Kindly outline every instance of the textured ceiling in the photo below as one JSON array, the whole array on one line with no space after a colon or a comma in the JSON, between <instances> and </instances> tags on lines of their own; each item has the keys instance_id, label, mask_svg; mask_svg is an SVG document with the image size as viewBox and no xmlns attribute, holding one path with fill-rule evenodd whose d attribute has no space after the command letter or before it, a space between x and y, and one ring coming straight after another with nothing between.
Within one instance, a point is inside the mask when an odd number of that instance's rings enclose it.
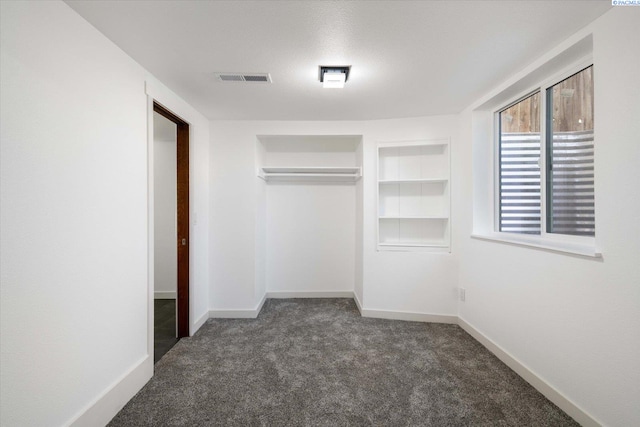
<instances>
[{"instance_id":1,"label":"textured ceiling","mask_svg":"<svg viewBox=\"0 0 640 427\"><path fill-rule=\"evenodd\" d=\"M181 97L210 119L317 120L359 120L457 113L502 81L611 8L609 1L221 1L68 1L70 6ZM352 65L350 77L344 89L323 89L318 79L318 65ZM215 81L214 72L271 73L273 84L240 84Z\"/></svg>"}]
</instances>

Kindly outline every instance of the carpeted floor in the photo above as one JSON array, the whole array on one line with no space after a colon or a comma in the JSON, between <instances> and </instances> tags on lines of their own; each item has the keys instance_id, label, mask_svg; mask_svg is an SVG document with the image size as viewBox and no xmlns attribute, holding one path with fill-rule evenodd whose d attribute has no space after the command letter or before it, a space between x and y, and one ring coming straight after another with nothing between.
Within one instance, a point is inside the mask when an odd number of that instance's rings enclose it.
<instances>
[{"instance_id":1,"label":"carpeted floor","mask_svg":"<svg viewBox=\"0 0 640 427\"><path fill-rule=\"evenodd\" d=\"M155 376L125 407L111 422L111 426L417 426L576 426L575 422L513 372L457 325L433 324L361 318L352 299L273 299L267 301L257 319L210 319L192 338L183 339L156 364Z\"/></svg>"}]
</instances>

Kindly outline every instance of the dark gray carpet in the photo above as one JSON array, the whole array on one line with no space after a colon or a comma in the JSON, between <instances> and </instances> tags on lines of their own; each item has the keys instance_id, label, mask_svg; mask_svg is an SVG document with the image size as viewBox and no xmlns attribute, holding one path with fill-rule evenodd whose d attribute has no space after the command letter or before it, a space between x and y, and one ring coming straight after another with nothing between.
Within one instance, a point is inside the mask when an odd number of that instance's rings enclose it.
<instances>
[{"instance_id":1,"label":"dark gray carpet","mask_svg":"<svg viewBox=\"0 0 640 427\"><path fill-rule=\"evenodd\" d=\"M456 325L433 324L361 318L351 299L291 299L287 300L268 300L257 319L211 319L191 338L182 340L157 363L154 377L111 422L110 426L288 426L419 426L570 426L578 425Z\"/></svg>"}]
</instances>

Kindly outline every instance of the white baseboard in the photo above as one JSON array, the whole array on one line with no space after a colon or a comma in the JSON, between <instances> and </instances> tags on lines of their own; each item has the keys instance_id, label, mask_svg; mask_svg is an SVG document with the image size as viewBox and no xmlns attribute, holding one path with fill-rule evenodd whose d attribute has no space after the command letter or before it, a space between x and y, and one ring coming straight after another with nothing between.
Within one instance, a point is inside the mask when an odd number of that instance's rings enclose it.
<instances>
[{"instance_id":1,"label":"white baseboard","mask_svg":"<svg viewBox=\"0 0 640 427\"><path fill-rule=\"evenodd\" d=\"M411 321L422 322L437 323L458 324L458 317L454 315L450 315L432 314L409 312L384 310L368 309L360 309L362 317L395 320Z\"/></svg>"},{"instance_id":2,"label":"white baseboard","mask_svg":"<svg viewBox=\"0 0 640 427\"><path fill-rule=\"evenodd\" d=\"M253 309L215 309L209 311L209 318L256 318L260 312L268 296L265 294L260 301L257 306Z\"/></svg>"},{"instance_id":3,"label":"white baseboard","mask_svg":"<svg viewBox=\"0 0 640 427\"><path fill-rule=\"evenodd\" d=\"M116 381L99 396L77 414L67 425L75 427L90 427L107 425L111 420L125 405L151 378L153 374L153 357L147 355L138 363Z\"/></svg>"},{"instance_id":4,"label":"white baseboard","mask_svg":"<svg viewBox=\"0 0 640 427\"><path fill-rule=\"evenodd\" d=\"M294 298L354 298L354 291L271 291L266 294L267 298L281 299Z\"/></svg>"},{"instance_id":5,"label":"white baseboard","mask_svg":"<svg viewBox=\"0 0 640 427\"><path fill-rule=\"evenodd\" d=\"M155 291L154 294L154 299L176 299L178 294L174 291Z\"/></svg>"},{"instance_id":6,"label":"white baseboard","mask_svg":"<svg viewBox=\"0 0 640 427\"><path fill-rule=\"evenodd\" d=\"M195 321L190 332L190 335L193 336L204 324L209 318L210 314L207 310L199 319Z\"/></svg>"},{"instance_id":7,"label":"white baseboard","mask_svg":"<svg viewBox=\"0 0 640 427\"><path fill-rule=\"evenodd\" d=\"M552 402L565 412L581 425L585 427L600 427L602 424L540 377L521 362L481 332L468 323L463 318L458 317L458 324L462 328L520 376Z\"/></svg>"},{"instance_id":8,"label":"white baseboard","mask_svg":"<svg viewBox=\"0 0 640 427\"><path fill-rule=\"evenodd\" d=\"M354 296L353 298L357 307L358 311L359 311L361 316L362 316L362 304L359 299L357 295L358 294L354 292Z\"/></svg>"},{"instance_id":9,"label":"white baseboard","mask_svg":"<svg viewBox=\"0 0 640 427\"><path fill-rule=\"evenodd\" d=\"M262 309L267 299L267 294L265 293L262 298L260 302L258 304L255 310L256 310L256 317L258 316Z\"/></svg>"}]
</instances>

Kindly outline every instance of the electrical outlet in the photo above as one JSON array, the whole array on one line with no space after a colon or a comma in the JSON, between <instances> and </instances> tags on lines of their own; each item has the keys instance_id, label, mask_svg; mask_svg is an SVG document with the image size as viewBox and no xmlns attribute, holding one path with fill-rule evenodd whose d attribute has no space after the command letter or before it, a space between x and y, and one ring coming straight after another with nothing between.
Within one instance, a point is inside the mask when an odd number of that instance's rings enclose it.
<instances>
[{"instance_id":1,"label":"electrical outlet","mask_svg":"<svg viewBox=\"0 0 640 427\"><path fill-rule=\"evenodd\" d=\"M460 301L464 302L466 299L466 289L464 288L459 288L459 297Z\"/></svg>"}]
</instances>

